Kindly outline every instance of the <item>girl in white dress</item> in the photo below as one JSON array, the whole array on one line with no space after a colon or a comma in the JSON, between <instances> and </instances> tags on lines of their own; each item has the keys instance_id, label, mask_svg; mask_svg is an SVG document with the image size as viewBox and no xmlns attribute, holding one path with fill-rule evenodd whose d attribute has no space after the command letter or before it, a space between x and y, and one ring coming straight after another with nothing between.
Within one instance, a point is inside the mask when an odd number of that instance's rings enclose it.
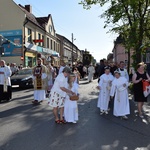
<instances>
[{"instance_id":1,"label":"girl in white dress","mask_svg":"<svg viewBox=\"0 0 150 150\"><path fill-rule=\"evenodd\" d=\"M121 77L120 74L119 70L117 70L114 72L115 78L112 83L111 92L110 90L110 95L112 98L115 94L114 100L114 104L113 115L117 117L119 116L123 118L124 119L128 119L128 117L126 115L130 114L129 104L128 93L128 82L126 78L125 77Z\"/></svg>"},{"instance_id":2,"label":"girl in white dress","mask_svg":"<svg viewBox=\"0 0 150 150\"><path fill-rule=\"evenodd\" d=\"M78 120L78 112L77 101L74 101L70 100L69 95L67 95L65 100L64 111L64 115L66 122L76 123ZM76 76L74 75L76 74L71 74L68 79L68 88L72 91L77 95L78 95L78 85L75 81Z\"/></svg>"},{"instance_id":3,"label":"girl in white dress","mask_svg":"<svg viewBox=\"0 0 150 150\"><path fill-rule=\"evenodd\" d=\"M111 82L112 82L114 78L112 74L110 72L110 67L107 66L103 69L105 69L105 73L102 75L100 77L99 85L96 87L100 90L99 94L97 106L98 107L100 108L100 114L102 115L103 113L108 114L108 106L110 99L110 94Z\"/></svg>"}]
</instances>

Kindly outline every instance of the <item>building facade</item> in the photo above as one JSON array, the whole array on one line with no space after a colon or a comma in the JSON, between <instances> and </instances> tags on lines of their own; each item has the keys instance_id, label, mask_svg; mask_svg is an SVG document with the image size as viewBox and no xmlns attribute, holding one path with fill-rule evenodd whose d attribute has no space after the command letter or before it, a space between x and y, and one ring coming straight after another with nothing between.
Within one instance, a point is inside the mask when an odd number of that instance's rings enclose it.
<instances>
[{"instance_id":1,"label":"building facade","mask_svg":"<svg viewBox=\"0 0 150 150\"><path fill-rule=\"evenodd\" d=\"M5 48L3 58L7 63L12 63L23 64L26 68L27 66L31 67L35 65L37 57L41 57L45 63L49 62L55 64L53 65L58 65L60 64L59 57L58 58L60 51L60 40L57 38L56 33L53 22L52 17L50 14L48 16L44 17L35 17L32 13L32 6L28 5L23 6L19 4L18 6L14 1L10 0L1 0L0 3L0 11L2 15L0 15L1 24L0 27L0 35L1 35L10 41L10 44L4 45ZM5 11L5 15L3 15L4 13ZM6 16L8 17L6 20Z\"/></svg>"},{"instance_id":2,"label":"building facade","mask_svg":"<svg viewBox=\"0 0 150 150\"><path fill-rule=\"evenodd\" d=\"M81 50L78 49L78 47L65 37L59 34L57 34L58 39L59 37L60 43L60 55L61 61L62 59L65 63L69 64L73 65L71 64L76 64L76 63L81 61L82 63L83 56Z\"/></svg>"},{"instance_id":3,"label":"building facade","mask_svg":"<svg viewBox=\"0 0 150 150\"><path fill-rule=\"evenodd\" d=\"M133 60L132 58L133 52L132 48L130 51L130 57L129 59L128 55L129 57L128 52L123 44L123 38L122 40L121 36L118 36L116 40L114 42L114 47L112 51L113 53L113 62L117 63L118 64L121 62L119 61L124 61L126 64L127 65L129 61L130 58L130 64L132 64Z\"/></svg>"}]
</instances>

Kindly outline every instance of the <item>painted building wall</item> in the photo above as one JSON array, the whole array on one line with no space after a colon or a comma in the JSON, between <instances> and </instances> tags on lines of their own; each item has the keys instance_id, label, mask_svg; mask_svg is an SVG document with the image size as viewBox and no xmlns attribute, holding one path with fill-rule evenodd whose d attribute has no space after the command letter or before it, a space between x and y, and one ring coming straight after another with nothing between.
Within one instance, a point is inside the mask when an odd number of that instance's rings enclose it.
<instances>
[{"instance_id":1,"label":"painted building wall","mask_svg":"<svg viewBox=\"0 0 150 150\"><path fill-rule=\"evenodd\" d=\"M18 6L18 5L11 0L0 0L0 15L1 13L0 18L0 31L12 30L12 29L14 30L23 29L23 23L25 18L25 14L24 13Z\"/></svg>"},{"instance_id":2,"label":"painted building wall","mask_svg":"<svg viewBox=\"0 0 150 150\"><path fill-rule=\"evenodd\" d=\"M25 15L23 11L11 0L0 0L0 21L0 34L2 35L13 43L17 44L22 44L23 42L23 31L22 33L23 28L23 24L25 17ZM15 63L15 61L18 65L23 63L20 57L22 52L23 46L15 46L15 45L10 43L9 45L4 45L5 49L5 55L1 58L3 59L7 62L5 63Z\"/></svg>"},{"instance_id":3,"label":"painted building wall","mask_svg":"<svg viewBox=\"0 0 150 150\"><path fill-rule=\"evenodd\" d=\"M119 65L120 61L123 61L127 63L128 61L128 53L126 51L125 47L121 44L116 44L114 49L113 50L113 56L114 62L118 63ZM130 56L134 55L133 54L133 50L131 48L130 52ZM132 57L130 57L130 64L132 64L133 60L132 61Z\"/></svg>"}]
</instances>

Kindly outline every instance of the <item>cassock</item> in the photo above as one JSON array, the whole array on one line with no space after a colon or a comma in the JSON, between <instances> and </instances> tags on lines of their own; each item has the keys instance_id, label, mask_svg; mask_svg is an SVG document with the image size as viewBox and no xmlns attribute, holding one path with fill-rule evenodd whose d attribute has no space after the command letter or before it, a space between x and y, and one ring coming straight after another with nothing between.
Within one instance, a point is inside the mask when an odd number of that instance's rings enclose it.
<instances>
[{"instance_id":1,"label":"cassock","mask_svg":"<svg viewBox=\"0 0 150 150\"><path fill-rule=\"evenodd\" d=\"M100 87L100 91L99 94L97 107L99 107L101 111L102 110L106 111L108 110L108 106L110 98L110 94L111 82L112 82L114 78L110 72L108 75L106 74L101 75L100 78L99 84L98 86Z\"/></svg>"},{"instance_id":2,"label":"cassock","mask_svg":"<svg viewBox=\"0 0 150 150\"><path fill-rule=\"evenodd\" d=\"M10 100L12 97L11 84L10 77L12 73L10 67L5 65L1 67L0 68L0 101L3 100Z\"/></svg>"},{"instance_id":3,"label":"cassock","mask_svg":"<svg viewBox=\"0 0 150 150\"><path fill-rule=\"evenodd\" d=\"M33 75L34 91L34 100L37 100L39 102L45 99L46 97L46 89L48 84L47 79L47 67L43 65L39 65L41 66L35 66L33 69Z\"/></svg>"},{"instance_id":4,"label":"cassock","mask_svg":"<svg viewBox=\"0 0 150 150\"><path fill-rule=\"evenodd\" d=\"M114 101L114 107L113 112L114 116L124 116L130 114L129 104L128 93L128 89L127 91L128 86L128 82L126 78L124 77L118 77L120 78L115 78L112 83L111 91L110 92L110 96L114 96L115 94ZM126 85L124 88L123 84L127 84Z\"/></svg>"}]
</instances>

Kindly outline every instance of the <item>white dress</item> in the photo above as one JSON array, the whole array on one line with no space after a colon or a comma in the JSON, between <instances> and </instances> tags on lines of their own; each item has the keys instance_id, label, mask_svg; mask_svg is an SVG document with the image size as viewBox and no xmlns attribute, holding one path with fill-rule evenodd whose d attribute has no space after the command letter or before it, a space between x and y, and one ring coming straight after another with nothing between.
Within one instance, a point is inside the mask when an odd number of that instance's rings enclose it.
<instances>
[{"instance_id":1,"label":"white dress","mask_svg":"<svg viewBox=\"0 0 150 150\"><path fill-rule=\"evenodd\" d=\"M68 94L65 99L64 111L64 115L66 122L71 122L76 123L74 122L78 121L78 112L77 101L72 101L70 100ZM78 94L78 84L74 82L73 87L70 89L77 94Z\"/></svg>"},{"instance_id":2,"label":"white dress","mask_svg":"<svg viewBox=\"0 0 150 150\"><path fill-rule=\"evenodd\" d=\"M111 80L112 82L114 78L111 73L110 74L106 75L108 74L104 74L100 76L100 79L99 84L100 90L98 100L97 107L99 107L101 111L102 110L106 111L108 110L108 106L110 99L110 94Z\"/></svg>"},{"instance_id":3,"label":"white dress","mask_svg":"<svg viewBox=\"0 0 150 150\"><path fill-rule=\"evenodd\" d=\"M130 114L129 101L128 96L128 92L127 88L128 86L128 82L126 78L124 77L119 77L118 79L116 78L113 80L111 89L110 94L110 96L114 96L115 94L114 103L114 107L113 112L114 116L124 116ZM124 88L123 84L127 84L126 85Z\"/></svg>"}]
</instances>

